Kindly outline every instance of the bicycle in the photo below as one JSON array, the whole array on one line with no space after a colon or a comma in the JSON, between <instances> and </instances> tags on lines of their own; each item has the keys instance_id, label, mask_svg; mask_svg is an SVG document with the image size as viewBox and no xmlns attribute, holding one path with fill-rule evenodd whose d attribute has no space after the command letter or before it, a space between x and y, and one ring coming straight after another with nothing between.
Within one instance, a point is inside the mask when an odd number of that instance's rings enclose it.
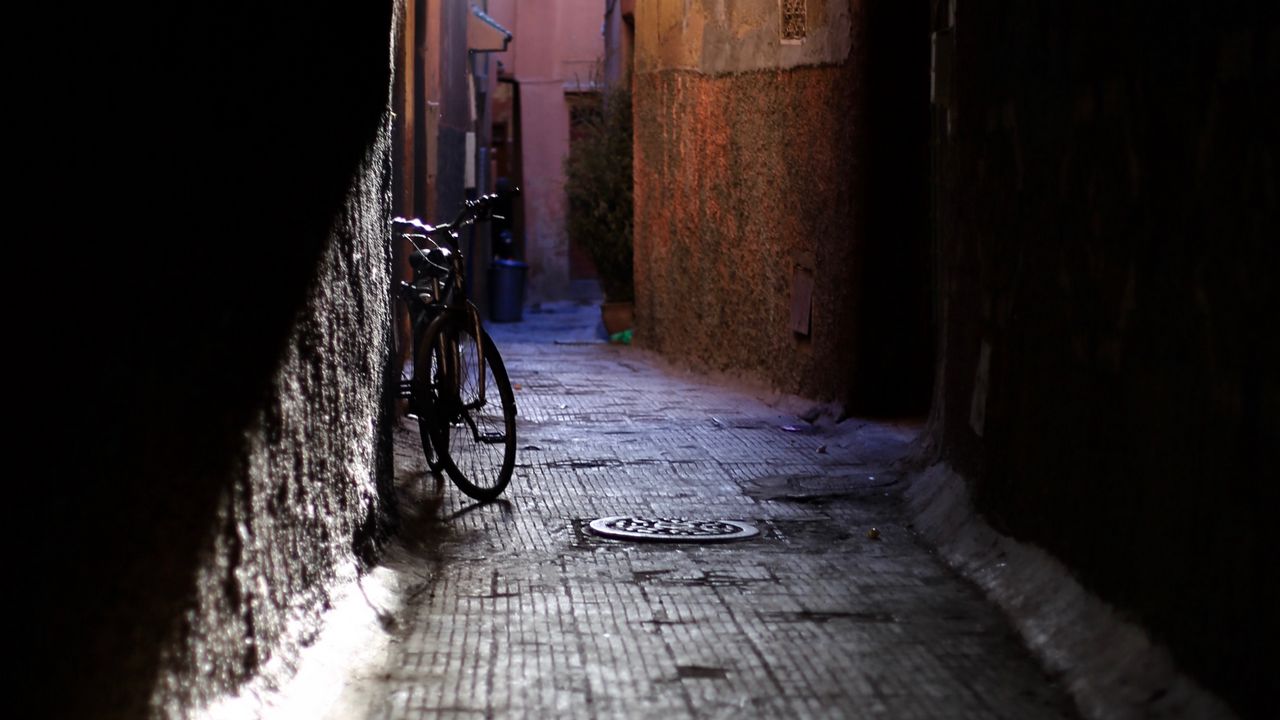
<instances>
[{"instance_id":1,"label":"bicycle","mask_svg":"<svg viewBox=\"0 0 1280 720\"><path fill-rule=\"evenodd\" d=\"M409 400L410 413L418 418L421 444L433 474L443 470L463 493L481 502L493 501L503 492L511 479L516 453L516 409L512 387L497 347L483 328L478 310L467 296L464 255L457 248L458 231L465 226L494 217L491 209L499 196L487 195L466 203L454 221L432 227L418 219L395 217L391 225L415 248L410 257L414 282L400 282L399 296L409 304L413 330L413 379L401 382L401 396ZM497 402L493 402L490 390L496 390Z\"/></svg>"}]
</instances>

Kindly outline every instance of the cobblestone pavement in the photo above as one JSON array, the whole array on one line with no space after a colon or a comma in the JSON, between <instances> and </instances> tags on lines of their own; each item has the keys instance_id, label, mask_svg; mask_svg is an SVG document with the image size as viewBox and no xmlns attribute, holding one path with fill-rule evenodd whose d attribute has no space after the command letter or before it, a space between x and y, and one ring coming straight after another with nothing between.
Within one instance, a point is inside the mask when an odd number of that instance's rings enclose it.
<instances>
[{"instance_id":1,"label":"cobblestone pavement","mask_svg":"<svg viewBox=\"0 0 1280 720\"><path fill-rule=\"evenodd\" d=\"M915 539L899 502L900 480L892 467L916 429L854 420L807 422L737 386L677 371L635 348L582 342L594 336L593 316L562 305L557 312L528 314L526 324L493 328L515 385L519 414L519 451L515 476L503 501L480 507L425 472L414 428L403 427L397 441L397 462L406 514L402 536L386 561L407 579L384 671L359 681L357 710L370 718L476 717L697 718L741 717L1039 718L1075 716L1070 702L1024 651L1000 614ZM590 519L616 515L735 519L758 526L757 538L717 544L636 543L595 537L585 529Z\"/></svg>"}]
</instances>

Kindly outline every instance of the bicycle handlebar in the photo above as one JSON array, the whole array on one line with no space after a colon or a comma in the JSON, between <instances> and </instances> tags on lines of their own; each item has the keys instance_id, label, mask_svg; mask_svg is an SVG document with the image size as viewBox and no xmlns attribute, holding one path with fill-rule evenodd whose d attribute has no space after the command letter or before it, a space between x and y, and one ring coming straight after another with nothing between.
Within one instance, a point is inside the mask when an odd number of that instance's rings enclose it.
<instances>
[{"instance_id":1,"label":"bicycle handlebar","mask_svg":"<svg viewBox=\"0 0 1280 720\"><path fill-rule=\"evenodd\" d=\"M499 194L494 193L481 196L475 200L465 201L462 208L454 219L448 223L432 226L416 218L396 217L392 219L393 227L400 226L401 231L418 232L425 235L436 235L453 231L475 222L481 222L493 218L493 205L503 197ZM509 198L519 194L519 188L514 188L506 193Z\"/></svg>"}]
</instances>

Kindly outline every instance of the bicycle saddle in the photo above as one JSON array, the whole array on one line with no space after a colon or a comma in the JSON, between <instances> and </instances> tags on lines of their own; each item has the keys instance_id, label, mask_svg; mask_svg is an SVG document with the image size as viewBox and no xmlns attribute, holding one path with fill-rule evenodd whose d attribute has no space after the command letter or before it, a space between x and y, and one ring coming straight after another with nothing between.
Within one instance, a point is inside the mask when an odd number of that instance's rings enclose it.
<instances>
[{"instance_id":1,"label":"bicycle saddle","mask_svg":"<svg viewBox=\"0 0 1280 720\"><path fill-rule=\"evenodd\" d=\"M450 272L452 265L452 253L448 248L440 247L436 247L426 250L415 250L410 256L410 263L416 273L438 278L444 278Z\"/></svg>"}]
</instances>

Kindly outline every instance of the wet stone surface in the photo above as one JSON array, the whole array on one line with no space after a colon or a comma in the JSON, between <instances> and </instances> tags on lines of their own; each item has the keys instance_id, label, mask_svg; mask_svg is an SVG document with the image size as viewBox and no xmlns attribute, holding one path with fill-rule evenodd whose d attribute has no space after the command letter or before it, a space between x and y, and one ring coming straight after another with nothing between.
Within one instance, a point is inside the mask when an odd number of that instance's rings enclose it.
<instances>
[{"instance_id":1,"label":"wet stone surface","mask_svg":"<svg viewBox=\"0 0 1280 720\"><path fill-rule=\"evenodd\" d=\"M743 390L670 369L636 349L591 343L594 317L567 307L546 332L536 321L492 329L518 390L520 449L515 477L503 501L480 507L424 471L416 430L405 423L398 436L397 461L406 515L401 537L386 560L405 580L384 670L353 681L346 690L345 715L378 718L477 717L746 717L1073 718L1070 703L1022 649L999 613L917 541L902 512L892 460L903 452L915 429L853 420L808 422ZM597 537L586 529L591 519L623 515L733 519L759 528L755 538L717 544L639 543Z\"/></svg>"}]
</instances>

